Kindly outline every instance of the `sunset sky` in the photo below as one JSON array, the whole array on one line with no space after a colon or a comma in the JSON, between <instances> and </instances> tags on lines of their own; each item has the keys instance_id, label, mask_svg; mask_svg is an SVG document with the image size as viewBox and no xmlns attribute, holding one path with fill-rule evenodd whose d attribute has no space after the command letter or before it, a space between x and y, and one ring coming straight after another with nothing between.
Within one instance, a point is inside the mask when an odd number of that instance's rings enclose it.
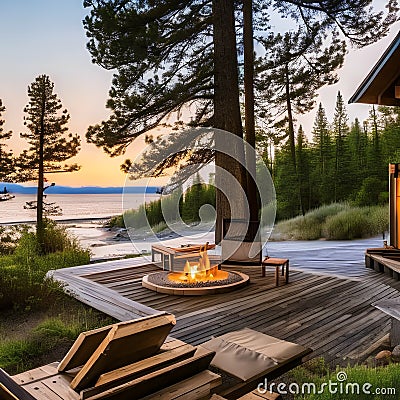
<instances>
[{"instance_id":1,"label":"sunset sky","mask_svg":"<svg viewBox=\"0 0 400 400\"><path fill-rule=\"evenodd\" d=\"M85 143L84 137L88 126L100 122L108 116L105 105L112 76L111 72L93 64L86 48L87 39L81 22L88 11L83 8L82 0L0 0L0 31L1 43L0 74L0 97L7 109L3 116L6 120L5 129L15 132L10 146L18 153L27 143L19 138L19 133L25 131L23 124L23 108L28 103L27 88L39 74L47 74L55 84L55 91L71 115L70 132L81 134L83 145L80 154L73 160L83 166L79 172L57 176L56 182L60 185L80 186L85 185L114 186L124 186L125 177L118 168L126 157L135 158L141 145L136 145L123 157L111 159L96 147ZM332 117L337 90L341 91L347 101L397 33L400 27L398 23L392 27L389 36L378 43L361 50L349 49L344 68L340 71L341 81L336 85L322 89L320 99L327 110L328 118ZM349 105L347 109L351 120L357 116L362 119L367 117L369 105ZM315 111L299 119L307 134L311 132ZM383 0L373 2L378 6L384 4Z\"/></svg>"}]
</instances>

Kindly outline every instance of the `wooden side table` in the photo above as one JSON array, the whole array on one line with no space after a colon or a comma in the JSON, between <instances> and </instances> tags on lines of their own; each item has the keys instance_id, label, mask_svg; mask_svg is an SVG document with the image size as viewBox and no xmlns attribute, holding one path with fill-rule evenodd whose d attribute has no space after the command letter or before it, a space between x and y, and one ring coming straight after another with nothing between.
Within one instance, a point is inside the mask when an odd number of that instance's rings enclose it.
<instances>
[{"instance_id":1,"label":"wooden side table","mask_svg":"<svg viewBox=\"0 0 400 400\"><path fill-rule=\"evenodd\" d=\"M275 282L276 286L279 286L279 278L280 266L282 269L282 276L285 276L286 282L287 283L289 283L289 259L285 259L277 258L266 257L262 262L262 277L265 277L265 269L267 266L271 266L275 267Z\"/></svg>"}]
</instances>

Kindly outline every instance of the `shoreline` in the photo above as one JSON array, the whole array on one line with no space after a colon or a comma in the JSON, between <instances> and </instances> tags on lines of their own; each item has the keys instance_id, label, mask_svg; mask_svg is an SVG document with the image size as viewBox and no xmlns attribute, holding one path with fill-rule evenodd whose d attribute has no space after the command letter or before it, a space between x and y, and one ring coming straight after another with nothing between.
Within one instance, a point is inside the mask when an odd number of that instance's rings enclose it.
<instances>
[{"instance_id":1,"label":"shoreline","mask_svg":"<svg viewBox=\"0 0 400 400\"><path fill-rule=\"evenodd\" d=\"M73 218L59 219L53 218L49 218L51 219L58 223L64 224L77 223L87 223L93 221L93 223L95 223L103 220L107 221L119 214L115 214L115 215L100 217L93 217ZM5 226L26 225L32 225L36 223L36 220L30 220L26 221L18 221L4 222L0 222L0 226Z\"/></svg>"},{"instance_id":2,"label":"shoreline","mask_svg":"<svg viewBox=\"0 0 400 400\"><path fill-rule=\"evenodd\" d=\"M106 222L109 217L90 217L85 218L73 218L56 221L66 225L67 231L77 238L83 247L91 250L91 262L104 261L124 258L128 256L149 254L154 243L161 242L165 245L175 247L179 246L183 243L194 243L198 244L215 241L214 232L211 225L209 231L199 232L189 227L179 232L167 231L155 234L150 232L146 235L144 231L136 237L129 237L126 230L122 228L109 228L100 223L102 221ZM371 247L378 247L382 245L382 239L380 235L366 239L346 240L339 241L319 240L306 241L302 240L270 240L265 244L263 254L275 257L286 257L291 259L291 264L295 269L299 268L305 271L331 274L333 269L339 275L355 277L359 274L365 273L364 256L365 249ZM29 224L29 221L15 223L13 225ZM332 265L332 256L336 256L336 265ZM12 223L1 223L0 226L12 226Z\"/></svg>"},{"instance_id":3,"label":"shoreline","mask_svg":"<svg viewBox=\"0 0 400 400\"><path fill-rule=\"evenodd\" d=\"M213 224L210 224L206 230L203 225L203 230L199 231L189 226L182 230L166 229L161 232L155 232L147 229L139 230L137 232L129 234L125 228L107 227L103 224L99 224L99 221L108 221L104 218L100 219L89 218L87 219L73 220L66 223L68 232L77 238L83 247L88 249L92 252L91 261L95 261L119 258L123 258L127 256L148 254L151 253L151 246L161 241L164 245L176 247L180 246L183 242L201 244L207 242L215 242Z\"/></svg>"}]
</instances>

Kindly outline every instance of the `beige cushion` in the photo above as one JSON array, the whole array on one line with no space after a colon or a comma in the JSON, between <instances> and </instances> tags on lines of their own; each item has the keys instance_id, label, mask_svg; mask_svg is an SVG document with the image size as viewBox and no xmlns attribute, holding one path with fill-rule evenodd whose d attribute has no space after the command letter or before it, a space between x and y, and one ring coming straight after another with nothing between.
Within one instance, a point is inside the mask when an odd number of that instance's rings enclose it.
<instances>
[{"instance_id":1,"label":"beige cushion","mask_svg":"<svg viewBox=\"0 0 400 400\"><path fill-rule=\"evenodd\" d=\"M302 346L260 333L251 329L246 328L241 330L228 333L204 343L201 345L207 349L215 351L216 355L211 362L212 365L244 381L248 380L257 375L266 373L302 354L306 349Z\"/></svg>"}]
</instances>

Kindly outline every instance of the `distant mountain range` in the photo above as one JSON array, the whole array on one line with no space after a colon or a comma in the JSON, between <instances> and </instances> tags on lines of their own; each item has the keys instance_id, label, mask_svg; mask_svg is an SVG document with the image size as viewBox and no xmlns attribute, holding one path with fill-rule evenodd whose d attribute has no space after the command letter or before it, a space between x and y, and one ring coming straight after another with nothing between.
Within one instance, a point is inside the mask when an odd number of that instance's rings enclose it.
<instances>
[{"instance_id":1,"label":"distant mountain range","mask_svg":"<svg viewBox=\"0 0 400 400\"><path fill-rule=\"evenodd\" d=\"M88 186L78 187L60 186L55 186L47 189L45 194L120 194L124 193L137 194L147 193L150 194L156 193L161 189L157 187L146 187L140 186L134 187L130 186L125 188L121 187L110 187ZM5 186L10 193L31 194L36 194L37 188L29 186L25 186L17 184L6 183L0 182L0 193Z\"/></svg>"}]
</instances>

